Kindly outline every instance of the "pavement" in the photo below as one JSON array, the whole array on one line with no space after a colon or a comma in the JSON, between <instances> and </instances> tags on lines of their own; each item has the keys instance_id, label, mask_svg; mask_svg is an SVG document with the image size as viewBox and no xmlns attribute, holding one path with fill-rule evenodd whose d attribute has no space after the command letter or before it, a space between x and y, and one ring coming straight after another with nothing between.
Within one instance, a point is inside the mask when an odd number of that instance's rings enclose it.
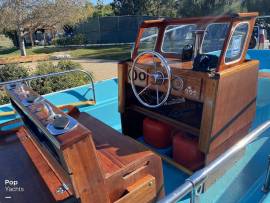
<instances>
[{"instance_id":1,"label":"pavement","mask_svg":"<svg viewBox=\"0 0 270 203\"><path fill-rule=\"evenodd\" d=\"M72 59L67 59L69 60L80 63L83 69L93 73L94 77L94 81L97 81L109 79L116 77L117 77L117 61L108 60L96 59L90 59L86 58L80 59L74 59L70 58ZM38 62L33 62L31 63L24 63L24 65L28 67L30 70L34 70ZM54 64L56 64L60 61L58 60L52 60L50 61Z\"/></svg>"},{"instance_id":2,"label":"pavement","mask_svg":"<svg viewBox=\"0 0 270 203\"><path fill-rule=\"evenodd\" d=\"M93 73L94 77L94 80L97 81L114 78L115 77L117 77L117 61L113 61L97 59L70 59L73 61L78 62L81 64L82 68Z\"/></svg>"}]
</instances>

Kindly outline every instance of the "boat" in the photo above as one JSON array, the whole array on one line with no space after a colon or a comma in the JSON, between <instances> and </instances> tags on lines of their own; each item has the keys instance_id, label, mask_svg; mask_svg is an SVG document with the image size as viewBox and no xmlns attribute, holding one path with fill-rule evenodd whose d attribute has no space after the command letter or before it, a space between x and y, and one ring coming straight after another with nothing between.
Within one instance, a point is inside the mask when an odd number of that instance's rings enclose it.
<instances>
[{"instance_id":1,"label":"boat","mask_svg":"<svg viewBox=\"0 0 270 203\"><path fill-rule=\"evenodd\" d=\"M270 126L270 94L267 90L270 86L270 67L267 61L270 54L268 50L248 50L256 18L259 13L238 13L215 17L148 20L141 24L130 59L118 63L118 77L94 83L89 76L90 84L44 95L40 95L32 89L30 81L34 79L70 74L77 71L87 73L80 70L73 70L36 76L0 83L5 89L10 98L10 104L0 106L0 170L2 186L0 193L1 202L80 202L84 203L115 202L157 202L161 203L180 202L269 202L270 175L269 144L268 134Z\"/></svg>"}]
</instances>

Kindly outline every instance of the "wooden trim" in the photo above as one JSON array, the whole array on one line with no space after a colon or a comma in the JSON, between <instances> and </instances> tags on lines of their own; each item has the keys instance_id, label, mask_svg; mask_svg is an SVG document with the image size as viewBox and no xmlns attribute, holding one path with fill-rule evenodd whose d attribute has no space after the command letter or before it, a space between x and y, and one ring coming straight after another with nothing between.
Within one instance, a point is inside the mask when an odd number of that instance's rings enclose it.
<instances>
[{"instance_id":1,"label":"wooden trim","mask_svg":"<svg viewBox=\"0 0 270 203\"><path fill-rule=\"evenodd\" d=\"M219 59L218 65L216 69L217 72L219 72L223 70L224 68L224 57L225 59L226 50L228 46L228 44L232 36L233 32L234 23L231 21L230 20L230 25L228 31L228 32L224 41L221 52Z\"/></svg>"},{"instance_id":2,"label":"wooden trim","mask_svg":"<svg viewBox=\"0 0 270 203\"><path fill-rule=\"evenodd\" d=\"M71 147L64 149L63 154L64 158L71 173L71 179L74 187L75 193L77 198L80 198L81 202L86 203L105 202L103 203L110 202L106 189L105 184L105 177L103 176L99 161L96 153L95 146L89 134L86 138L76 143Z\"/></svg>"},{"instance_id":3,"label":"wooden trim","mask_svg":"<svg viewBox=\"0 0 270 203\"><path fill-rule=\"evenodd\" d=\"M3 127L7 126L21 122L22 123L21 119L19 118L17 119L16 119L0 124L0 136L5 136L13 134L17 132L21 127L22 126L14 128L13 128L9 130L2 130Z\"/></svg>"},{"instance_id":4,"label":"wooden trim","mask_svg":"<svg viewBox=\"0 0 270 203\"><path fill-rule=\"evenodd\" d=\"M128 66L127 61L123 62L118 63L118 111L121 113L123 113L125 108L125 100L126 96L125 91L126 93L125 85L126 81L126 77L128 73Z\"/></svg>"},{"instance_id":5,"label":"wooden trim","mask_svg":"<svg viewBox=\"0 0 270 203\"><path fill-rule=\"evenodd\" d=\"M41 177L46 184L52 195L55 200L56 201L60 201L68 198L73 195L72 194L72 190L65 191L64 193L56 193L57 189L62 186L63 182L64 183L70 186L68 183L63 181L59 176L52 168L48 163L44 157L31 138L30 133L26 132L25 128L21 128L17 135L21 142L31 159L38 171Z\"/></svg>"},{"instance_id":6,"label":"wooden trim","mask_svg":"<svg viewBox=\"0 0 270 203\"><path fill-rule=\"evenodd\" d=\"M163 40L164 34L166 28L167 27L163 26L159 28L158 37L156 41L155 51L157 52L161 52L161 48Z\"/></svg>"},{"instance_id":7,"label":"wooden trim","mask_svg":"<svg viewBox=\"0 0 270 203\"><path fill-rule=\"evenodd\" d=\"M257 17L258 15L257 11L252 13L238 13L230 15L218 16L212 16L200 17L182 18L167 19L151 20L147 20L142 23L141 27L145 27L143 28L161 25L176 24L181 24L193 22L202 22L202 24L209 22L220 22L229 21L233 19L243 20Z\"/></svg>"},{"instance_id":8,"label":"wooden trim","mask_svg":"<svg viewBox=\"0 0 270 203\"><path fill-rule=\"evenodd\" d=\"M135 183L128 187L127 188L126 192L128 193L123 196L123 197L116 201L114 202L117 203L128 203L145 202L151 202L155 199L156 195L156 182L154 177L150 175L148 175L146 176L135 182Z\"/></svg>"},{"instance_id":9,"label":"wooden trim","mask_svg":"<svg viewBox=\"0 0 270 203\"><path fill-rule=\"evenodd\" d=\"M139 43L140 45L140 40L143 34L144 30L144 28L142 27L140 27L139 31L136 38L134 48L132 55L131 60L134 60L136 57L138 53Z\"/></svg>"},{"instance_id":10,"label":"wooden trim","mask_svg":"<svg viewBox=\"0 0 270 203\"><path fill-rule=\"evenodd\" d=\"M38 55L19 56L5 57L0 57L0 65L16 63L21 63L32 62L41 61L45 61L49 60L49 55L45 54L40 54Z\"/></svg>"},{"instance_id":11,"label":"wooden trim","mask_svg":"<svg viewBox=\"0 0 270 203\"><path fill-rule=\"evenodd\" d=\"M214 120L213 120L215 109L215 105L217 94L219 80L211 79L209 79L205 81L204 87L206 87L204 93L204 104L201 125L199 141L199 148L202 152L207 153L211 134Z\"/></svg>"},{"instance_id":12,"label":"wooden trim","mask_svg":"<svg viewBox=\"0 0 270 203\"><path fill-rule=\"evenodd\" d=\"M246 55L249 45L250 40L252 35L254 26L256 19L254 18L246 20L244 19L236 21L233 21L232 26L230 29L230 34L228 38L226 38L226 43L223 44L227 46L224 46L222 52L222 53L220 57L220 63L218 67L217 71L220 72L227 69L234 67L243 63L246 59ZM241 56L239 60L235 62L227 64L225 62L226 52L228 48L229 44L229 43L234 32L239 23L244 23L242 22L247 22L248 24L248 32L244 43L243 50L241 54Z\"/></svg>"}]
</instances>

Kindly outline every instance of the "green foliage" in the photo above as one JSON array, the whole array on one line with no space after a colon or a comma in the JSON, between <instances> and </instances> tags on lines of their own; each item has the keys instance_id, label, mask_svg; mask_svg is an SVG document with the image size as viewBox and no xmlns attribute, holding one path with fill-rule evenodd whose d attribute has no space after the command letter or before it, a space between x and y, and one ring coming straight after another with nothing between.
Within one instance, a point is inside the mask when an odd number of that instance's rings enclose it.
<instances>
[{"instance_id":1,"label":"green foliage","mask_svg":"<svg viewBox=\"0 0 270 203\"><path fill-rule=\"evenodd\" d=\"M62 76L51 77L33 80L31 82L31 87L41 95L78 86L83 85L89 83L89 79L81 73L69 73L71 74L66 74ZM51 62L43 62L38 64L36 68L31 75L42 75L50 73L59 72L66 71L64 70L81 69L81 64L67 60L62 60L64 61L59 61L57 65L55 65ZM0 81L7 81L25 77L30 76L29 71L24 66L20 66L16 64L12 64L10 65L6 65L0 68ZM0 91L0 104L8 103L9 100L7 96L4 91Z\"/></svg>"},{"instance_id":2,"label":"green foliage","mask_svg":"<svg viewBox=\"0 0 270 203\"><path fill-rule=\"evenodd\" d=\"M1 66L0 69L0 82L3 82L18 79L27 77L30 75L28 69L23 66L21 66L17 64L6 64L8 65ZM9 99L4 90L0 90L0 104L5 104L9 102Z\"/></svg>"},{"instance_id":3,"label":"green foliage","mask_svg":"<svg viewBox=\"0 0 270 203\"><path fill-rule=\"evenodd\" d=\"M218 15L223 15L227 13L240 12L241 4L242 3L238 0L218 0L220 1L212 0L181 0L183 1L179 1L179 5L178 10L177 12L178 16L189 17L197 16Z\"/></svg>"},{"instance_id":4,"label":"green foliage","mask_svg":"<svg viewBox=\"0 0 270 203\"><path fill-rule=\"evenodd\" d=\"M114 0L111 4L113 10L116 16L117 15L138 15L157 16L176 17L177 12L179 7L180 0Z\"/></svg>"},{"instance_id":5,"label":"green foliage","mask_svg":"<svg viewBox=\"0 0 270 203\"><path fill-rule=\"evenodd\" d=\"M21 78L27 77L29 76L29 72L28 69L23 66L21 66L17 64L8 64L1 67L0 68L0 81L2 82L6 81L13 80Z\"/></svg>"},{"instance_id":6,"label":"green foliage","mask_svg":"<svg viewBox=\"0 0 270 203\"><path fill-rule=\"evenodd\" d=\"M72 73L70 74L66 74L62 76L58 76L54 77L38 79L33 81L32 84L33 89L41 94L44 94L70 88L77 86L83 85L90 81L82 74L80 73ZM57 65L54 65L50 62L45 62L38 64L34 73L36 75L42 75L55 72L61 72L66 70L79 69L81 68L80 64L78 63L67 60L62 60L64 61L60 61Z\"/></svg>"},{"instance_id":7,"label":"green foliage","mask_svg":"<svg viewBox=\"0 0 270 203\"><path fill-rule=\"evenodd\" d=\"M82 68L80 63L68 60L61 60L60 62L59 60L57 67L64 71L65 70L80 69Z\"/></svg>"},{"instance_id":8,"label":"green foliage","mask_svg":"<svg viewBox=\"0 0 270 203\"><path fill-rule=\"evenodd\" d=\"M9 98L4 90L0 90L0 105L9 103Z\"/></svg>"},{"instance_id":9,"label":"green foliage","mask_svg":"<svg viewBox=\"0 0 270 203\"><path fill-rule=\"evenodd\" d=\"M158 1L152 0L114 0L111 5L114 11L115 15L156 15L157 5L158 3L159 5L159 0Z\"/></svg>"},{"instance_id":10,"label":"green foliage","mask_svg":"<svg viewBox=\"0 0 270 203\"><path fill-rule=\"evenodd\" d=\"M94 9L93 17L97 17L110 16L114 15L114 13L111 5L104 5L103 1L101 0L97 0L97 4Z\"/></svg>"},{"instance_id":11,"label":"green foliage","mask_svg":"<svg viewBox=\"0 0 270 203\"><path fill-rule=\"evenodd\" d=\"M243 4L247 9L249 11L259 12L260 15L269 15L270 11L270 1L268 0L245 0Z\"/></svg>"},{"instance_id":12,"label":"green foliage","mask_svg":"<svg viewBox=\"0 0 270 203\"><path fill-rule=\"evenodd\" d=\"M208 15L219 15L224 14L230 12L238 12L242 10L246 10L246 6L245 2L252 2L257 5L257 1L253 0L242 1L236 0L218 0L220 1L214 0L113 0L112 5L111 3L115 15L146 15L155 16L178 17L203 16ZM250 5L248 10L255 10ZM269 2L269 0L259 0L262 2ZM261 7L264 7L264 3L261 3ZM265 7L263 10L267 10Z\"/></svg>"},{"instance_id":13,"label":"green foliage","mask_svg":"<svg viewBox=\"0 0 270 203\"><path fill-rule=\"evenodd\" d=\"M70 45L82 45L87 44L87 40L84 34L78 34L73 37L62 37L54 40L53 43L55 45L59 45L63 46Z\"/></svg>"}]
</instances>

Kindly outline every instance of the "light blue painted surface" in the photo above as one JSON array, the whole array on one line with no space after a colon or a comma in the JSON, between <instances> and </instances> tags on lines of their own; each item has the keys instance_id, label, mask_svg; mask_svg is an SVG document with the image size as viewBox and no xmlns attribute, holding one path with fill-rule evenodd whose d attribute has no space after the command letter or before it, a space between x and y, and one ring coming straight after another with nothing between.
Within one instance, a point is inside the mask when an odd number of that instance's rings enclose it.
<instances>
[{"instance_id":1,"label":"light blue painted surface","mask_svg":"<svg viewBox=\"0 0 270 203\"><path fill-rule=\"evenodd\" d=\"M260 61L260 66L259 64L260 69L270 69L270 52L269 48L268 50L263 50L249 49L251 50L247 50L249 51L247 52L250 57L250 58L255 59Z\"/></svg>"}]
</instances>

